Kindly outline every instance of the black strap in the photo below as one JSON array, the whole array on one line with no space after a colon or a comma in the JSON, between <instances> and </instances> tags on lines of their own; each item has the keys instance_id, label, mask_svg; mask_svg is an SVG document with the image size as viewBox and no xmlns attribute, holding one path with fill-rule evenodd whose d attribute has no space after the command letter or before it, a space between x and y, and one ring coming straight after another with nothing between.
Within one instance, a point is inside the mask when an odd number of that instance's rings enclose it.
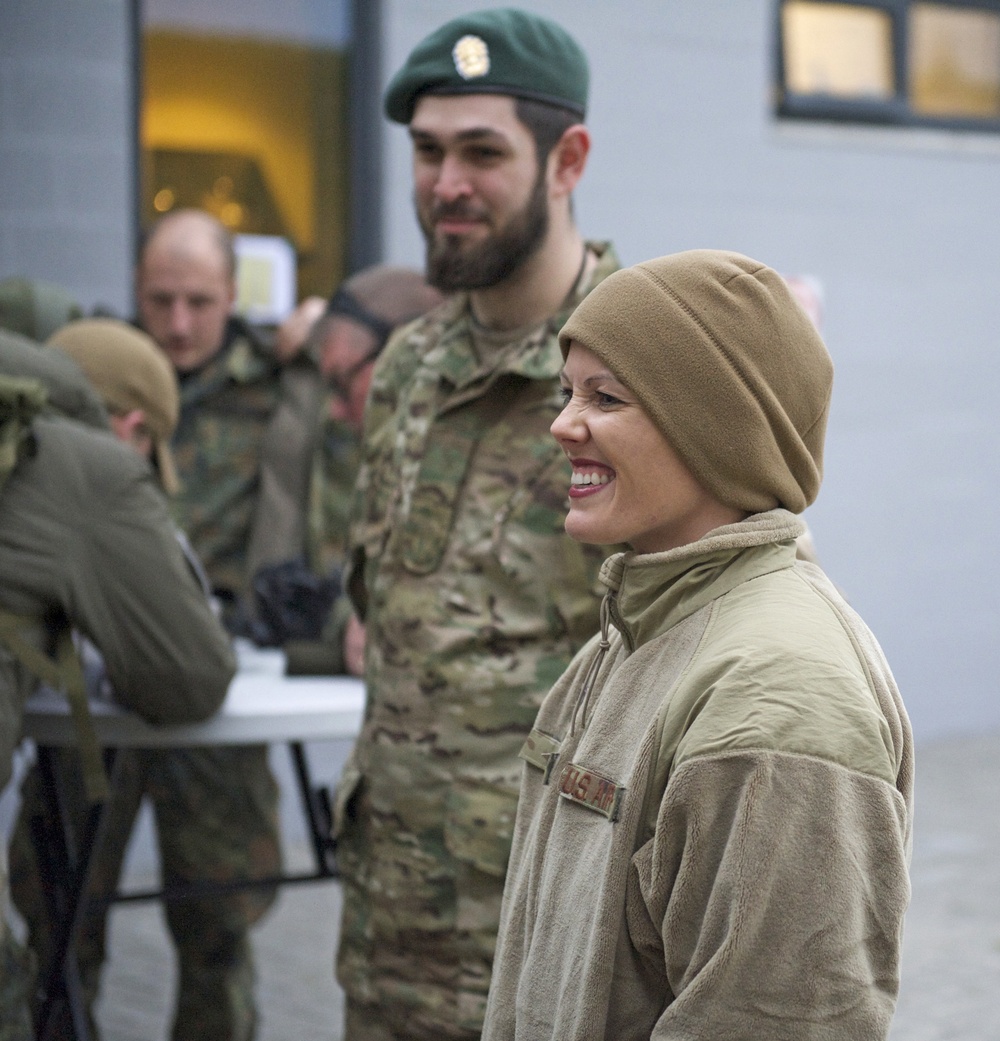
<instances>
[{"instance_id":1,"label":"black strap","mask_svg":"<svg viewBox=\"0 0 1000 1041\"><path fill-rule=\"evenodd\" d=\"M386 343L395 325L376 315L358 301L355 296L343 288L339 288L329 300L325 314L330 315L339 314L350 318L369 329L376 336L380 348Z\"/></svg>"}]
</instances>

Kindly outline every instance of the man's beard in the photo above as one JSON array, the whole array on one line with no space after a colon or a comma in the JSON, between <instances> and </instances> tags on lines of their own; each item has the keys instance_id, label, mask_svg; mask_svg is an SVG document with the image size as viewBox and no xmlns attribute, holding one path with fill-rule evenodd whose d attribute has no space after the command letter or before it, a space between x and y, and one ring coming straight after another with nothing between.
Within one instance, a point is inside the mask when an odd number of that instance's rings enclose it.
<instances>
[{"instance_id":1,"label":"man's beard","mask_svg":"<svg viewBox=\"0 0 1000 1041\"><path fill-rule=\"evenodd\" d=\"M447 204L441 203L433 207L429 220L419 219L426 243L426 276L429 284L444 292L481 289L499 284L519 268L539 247L547 232L549 219L544 171L538 178L524 207L510 219L506 228L479 243L471 245L464 243L460 236L445 236L441 239L435 238L434 222L443 217L463 218L477 216L464 201Z\"/></svg>"}]
</instances>

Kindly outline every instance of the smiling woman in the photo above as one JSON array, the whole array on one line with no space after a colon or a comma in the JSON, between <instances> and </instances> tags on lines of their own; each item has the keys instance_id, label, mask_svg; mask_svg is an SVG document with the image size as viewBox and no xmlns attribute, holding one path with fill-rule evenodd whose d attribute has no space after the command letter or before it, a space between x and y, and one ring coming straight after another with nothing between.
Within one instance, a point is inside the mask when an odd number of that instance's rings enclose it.
<instances>
[{"instance_id":1,"label":"smiling woman","mask_svg":"<svg viewBox=\"0 0 1000 1041\"><path fill-rule=\"evenodd\" d=\"M484 1038L581 1039L675 1037L836 1041L846 1036L885 1039L895 1002L912 812L912 741L904 707L876 640L816 566L796 561L795 540L805 528L796 516L818 493L833 366L815 328L774 270L739 254L693 250L613 273L580 304L561 332L565 406L551 428L573 466L567 532L579 541L631 545L605 563L602 631L581 651L543 703L528 741Z\"/></svg>"},{"instance_id":2,"label":"smiling woman","mask_svg":"<svg viewBox=\"0 0 1000 1041\"><path fill-rule=\"evenodd\" d=\"M621 383L592 351L576 343L570 344L561 379L568 403L552 425L552 432L563 448L574 470L569 491L570 510L566 523L567 533L576 540L601 545L627 544L640 553L671 549L692 542L715 527L742 519L747 512L725 505L702 487L639 403L634 393Z\"/></svg>"}]
</instances>

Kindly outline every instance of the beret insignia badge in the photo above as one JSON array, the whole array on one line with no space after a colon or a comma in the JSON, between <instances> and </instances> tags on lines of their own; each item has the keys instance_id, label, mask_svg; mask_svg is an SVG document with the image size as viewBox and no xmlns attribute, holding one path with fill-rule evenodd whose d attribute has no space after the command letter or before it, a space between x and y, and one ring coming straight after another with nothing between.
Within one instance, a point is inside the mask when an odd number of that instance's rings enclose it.
<instances>
[{"instance_id":1,"label":"beret insignia badge","mask_svg":"<svg viewBox=\"0 0 1000 1041\"><path fill-rule=\"evenodd\" d=\"M457 71L463 79L468 80L486 75L490 68L490 59L488 46L484 40L478 36L469 34L462 37L455 43L452 52L453 60Z\"/></svg>"}]
</instances>

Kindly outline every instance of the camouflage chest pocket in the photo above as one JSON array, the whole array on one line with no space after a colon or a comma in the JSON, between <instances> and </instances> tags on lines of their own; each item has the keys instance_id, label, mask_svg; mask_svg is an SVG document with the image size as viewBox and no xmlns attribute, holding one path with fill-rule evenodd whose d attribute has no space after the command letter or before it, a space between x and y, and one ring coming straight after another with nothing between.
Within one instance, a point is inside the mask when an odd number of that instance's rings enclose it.
<instances>
[{"instance_id":1,"label":"camouflage chest pocket","mask_svg":"<svg viewBox=\"0 0 1000 1041\"><path fill-rule=\"evenodd\" d=\"M499 417L503 416L526 386L527 381L520 377L509 375L498 380L483 396L438 417L427 435L405 522L399 534L400 555L406 569L416 575L430 574L439 568L450 540L456 514L470 467L482 441L491 433Z\"/></svg>"},{"instance_id":2,"label":"camouflage chest pocket","mask_svg":"<svg viewBox=\"0 0 1000 1041\"><path fill-rule=\"evenodd\" d=\"M554 441L550 444L533 445L530 467L524 470L516 487L497 511L493 519L492 544L494 552L503 558L518 550L524 535L526 541L563 538L567 506L567 500L571 470L562 450Z\"/></svg>"},{"instance_id":3,"label":"camouflage chest pocket","mask_svg":"<svg viewBox=\"0 0 1000 1041\"><path fill-rule=\"evenodd\" d=\"M430 574L439 567L449 541L457 504L478 438L479 428L471 416L462 416L455 422L437 425L429 434L416 483L413 489L408 514L400 535L401 558L406 569L416 575Z\"/></svg>"}]
</instances>

